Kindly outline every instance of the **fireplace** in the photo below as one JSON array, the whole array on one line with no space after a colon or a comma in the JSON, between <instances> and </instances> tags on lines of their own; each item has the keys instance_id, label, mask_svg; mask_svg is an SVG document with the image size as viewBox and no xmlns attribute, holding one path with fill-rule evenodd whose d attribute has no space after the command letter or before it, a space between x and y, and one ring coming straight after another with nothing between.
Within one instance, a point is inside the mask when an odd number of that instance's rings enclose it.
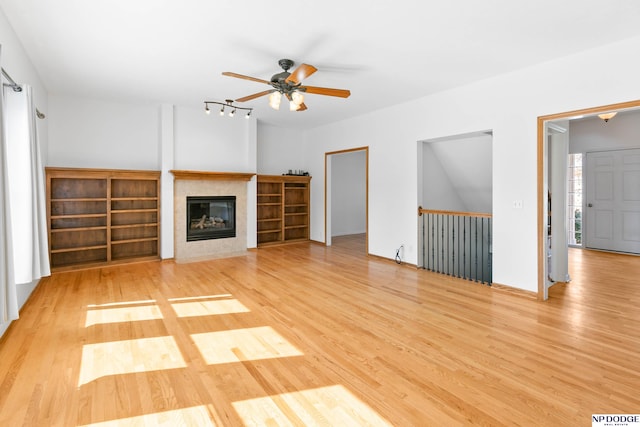
<instances>
[{"instance_id":1,"label":"fireplace","mask_svg":"<svg viewBox=\"0 0 640 427\"><path fill-rule=\"evenodd\" d=\"M236 196L192 196L187 198L187 213L186 217L187 225L186 241L192 241L229 238L236 237Z\"/></svg>"}]
</instances>

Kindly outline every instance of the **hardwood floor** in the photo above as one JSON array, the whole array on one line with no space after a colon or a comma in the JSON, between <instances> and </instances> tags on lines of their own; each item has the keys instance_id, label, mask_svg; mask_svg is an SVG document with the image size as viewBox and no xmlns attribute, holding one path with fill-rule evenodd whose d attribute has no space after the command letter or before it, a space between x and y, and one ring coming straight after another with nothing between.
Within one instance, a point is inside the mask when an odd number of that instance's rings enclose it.
<instances>
[{"instance_id":1,"label":"hardwood floor","mask_svg":"<svg viewBox=\"0 0 640 427\"><path fill-rule=\"evenodd\" d=\"M263 248L244 256L196 263L152 262L59 273L42 281L0 344L0 426L156 425L221 426L266 425L335 425L454 426L458 425L591 426L591 413L637 413L640 409L640 309L640 258L585 251L571 251L571 284L552 286L548 303L366 256L362 239L336 238L332 247L308 243Z\"/></svg>"}]
</instances>

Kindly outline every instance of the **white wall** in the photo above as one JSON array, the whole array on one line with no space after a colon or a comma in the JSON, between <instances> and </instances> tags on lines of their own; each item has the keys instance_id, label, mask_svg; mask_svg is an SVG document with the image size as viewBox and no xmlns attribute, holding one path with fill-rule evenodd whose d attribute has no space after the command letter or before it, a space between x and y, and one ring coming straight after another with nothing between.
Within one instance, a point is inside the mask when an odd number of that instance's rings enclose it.
<instances>
[{"instance_id":1,"label":"white wall","mask_svg":"<svg viewBox=\"0 0 640 427\"><path fill-rule=\"evenodd\" d=\"M36 70L31 63L22 46L2 10L0 8L0 65L14 80L17 84L27 84L33 87L34 102L37 109L43 113L48 114L48 94ZM48 128L49 118L43 120L37 119L37 126L41 150L42 161L46 163L47 156L48 136ZM37 285L37 282L26 284L17 285L17 290L18 306L21 308ZM5 332L10 323L0 323L0 336ZM0 239L4 239L4 236L0 235Z\"/></svg>"},{"instance_id":2,"label":"white wall","mask_svg":"<svg viewBox=\"0 0 640 427\"><path fill-rule=\"evenodd\" d=\"M249 158L250 143L247 139L247 130L254 119L245 120L244 115L237 115L233 118L216 114L206 115L203 108L192 108L176 106L175 110L175 125L174 129L175 139L175 169L186 170L230 172L255 172L254 161Z\"/></svg>"},{"instance_id":3,"label":"white wall","mask_svg":"<svg viewBox=\"0 0 640 427\"><path fill-rule=\"evenodd\" d=\"M422 164L423 172L423 200L419 203L424 209L442 210L465 211L465 206L451 182L449 176L436 155L433 148L433 143L423 143L423 160Z\"/></svg>"},{"instance_id":4,"label":"white wall","mask_svg":"<svg viewBox=\"0 0 640 427\"><path fill-rule=\"evenodd\" d=\"M365 233L366 229L366 150L336 154L332 155L331 162L332 177L331 182L331 236L336 236Z\"/></svg>"},{"instance_id":5,"label":"white wall","mask_svg":"<svg viewBox=\"0 0 640 427\"><path fill-rule=\"evenodd\" d=\"M262 123L258 123L257 150L257 170L259 174L281 175L289 170L306 170L306 145L303 131L294 129L285 129Z\"/></svg>"},{"instance_id":6,"label":"white wall","mask_svg":"<svg viewBox=\"0 0 640 427\"><path fill-rule=\"evenodd\" d=\"M619 114L605 123L602 119L596 117L583 120L576 120L571 122L569 149L569 153L584 153L592 151L610 150L630 148L640 148L640 109L632 112L623 112Z\"/></svg>"},{"instance_id":7,"label":"white wall","mask_svg":"<svg viewBox=\"0 0 640 427\"><path fill-rule=\"evenodd\" d=\"M451 186L461 202L461 206L458 210L473 212L492 213L492 136L487 134L478 136L462 136L458 138L436 141L430 143L433 153L444 168L443 172L447 174ZM445 208L455 210L455 208Z\"/></svg>"},{"instance_id":8,"label":"white wall","mask_svg":"<svg viewBox=\"0 0 640 427\"><path fill-rule=\"evenodd\" d=\"M324 241L323 178L324 152L369 145L369 253L391 258L399 242L404 243L406 262L417 263L417 199L416 142L450 135L463 134L482 129L493 129L493 213L494 223L493 250L494 282L537 292L537 116L640 99L640 57L629 53L640 51L640 37L631 39L462 87L308 131L307 135L308 169L314 177L311 184L311 237L315 240ZM523 200L523 209L513 209L513 200Z\"/></svg>"},{"instance_id":9,"label":"white wall","mask_svg":"<svg viewBox=\"0 0 640 427\"><path fill-rule=\"evenodd\" d=\"M160 165L160 106L155 104L137 104L56 95L50 97L50 113L48 166L65 167L127 169L158 170Z\"/></svg>"}]
</instances>

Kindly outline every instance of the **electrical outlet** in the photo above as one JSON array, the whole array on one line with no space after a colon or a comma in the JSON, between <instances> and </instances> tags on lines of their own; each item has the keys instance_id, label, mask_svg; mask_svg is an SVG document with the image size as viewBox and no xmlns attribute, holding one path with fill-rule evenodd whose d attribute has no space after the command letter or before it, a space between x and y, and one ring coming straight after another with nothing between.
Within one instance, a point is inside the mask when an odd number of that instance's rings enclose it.
<instances>
[{"instance_id":1,"label":"electrical outlet","mask_svg":"<svg viewBox=\"0 0 640 427\"><path fill-rule=\"evenodd\" d=\"M513 208L516 209L522 209L523 207L523 201L521 200L514 200L513 203Z\"/></svg>"}]
</instances>

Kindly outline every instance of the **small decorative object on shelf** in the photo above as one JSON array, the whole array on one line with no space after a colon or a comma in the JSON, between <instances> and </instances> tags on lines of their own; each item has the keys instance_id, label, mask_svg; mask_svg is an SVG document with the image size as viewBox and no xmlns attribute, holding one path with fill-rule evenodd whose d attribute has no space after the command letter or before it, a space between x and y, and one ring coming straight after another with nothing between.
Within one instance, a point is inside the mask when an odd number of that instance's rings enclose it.
<instances>
[{"instance_id":1,"label":"small decorative object on shelf","mask_svg":"<svg viewBox=\"0 0 640 427\"><path fill-rule=\"evenodd\" d=\"M287 173L283 174L285 176L309 176L309 172L308 171L300 170L293 170L289 169Z\"/></svg>"}]
</instances>

